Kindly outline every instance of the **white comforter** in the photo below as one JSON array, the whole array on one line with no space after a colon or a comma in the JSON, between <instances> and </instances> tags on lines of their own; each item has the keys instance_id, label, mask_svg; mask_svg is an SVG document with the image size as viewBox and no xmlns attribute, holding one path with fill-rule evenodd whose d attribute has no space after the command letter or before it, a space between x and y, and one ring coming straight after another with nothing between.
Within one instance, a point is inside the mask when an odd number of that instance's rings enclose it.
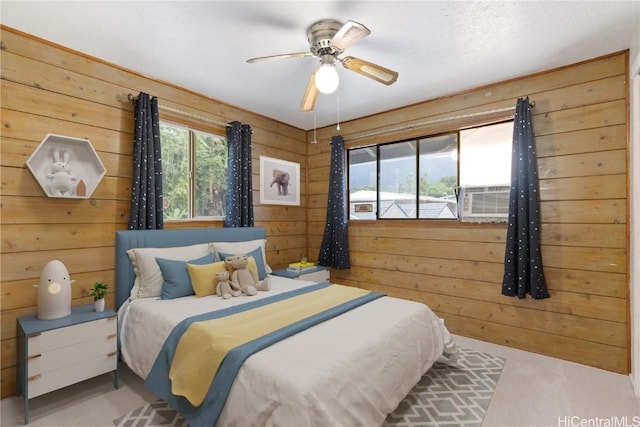
<instances>
[{"instance_id":1,"label":"white comforter","mask_svg":"<svg viewBox=\"0 0 640 427\"><path fill-rule=\"evenodd\" d=\"M383 297L293 336L252 355L240 369L218 422L218 426L379 426L424 374L441 355L456 355L455 343L441 320L425 305L395 298ZM190 316L268 296L312 283L271 276L272 290L252 297L243 296L225 300L215 296L201 298L187 297L171 300L148 298L134 300L123 305L119 311L121 357L138 376L146 378L166 338L177 323Z\"/></svg>"}]
</instances>

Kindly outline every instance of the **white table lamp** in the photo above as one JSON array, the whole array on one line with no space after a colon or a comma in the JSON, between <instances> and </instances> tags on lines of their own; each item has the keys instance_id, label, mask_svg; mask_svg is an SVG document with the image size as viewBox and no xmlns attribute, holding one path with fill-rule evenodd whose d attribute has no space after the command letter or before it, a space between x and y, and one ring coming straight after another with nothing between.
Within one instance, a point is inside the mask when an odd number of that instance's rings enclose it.
<instances>
[{"instance_id":1,"label":"white table lamp","mask_svg":"<svg viewBox=\"0 0 640 427\"><path fill-rule=\"evenodd\" d=\"M38 310L37 318L43 320L51 320L65 317L71 314L71 291L70 286L75 280L70 280L68 271L65 265L59 260L52 260L43 269L41 275L39 284L33 286L37 288Z\"/></svg>"}]
</instances>

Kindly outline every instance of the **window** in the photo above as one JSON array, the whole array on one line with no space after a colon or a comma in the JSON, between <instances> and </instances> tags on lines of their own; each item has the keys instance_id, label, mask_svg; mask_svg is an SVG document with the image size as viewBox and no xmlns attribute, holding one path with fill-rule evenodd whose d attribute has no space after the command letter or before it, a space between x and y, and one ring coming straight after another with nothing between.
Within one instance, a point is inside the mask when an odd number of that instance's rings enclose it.
<instances>
[{"instance_id":1,"label":"window","mask_svg":"<svg viewBox=\"0 0 640 427\"><path fill-rule=\"evenodd\" d=\"M511 159L513 131L513 121L468 129L460 131L460 186L479 185L489 186L494 185L509 185L511 178Z\"/></svg>"},{"instance_id":2,"label":"window","mask_svg":"<svg viewBox=\"0 0 640 427\"><path fill-rule=\"evenodd\" d=\"M350 220L380 219L458 219L456 192L457 186L510 185L511 144L513 121L503 123L473 128L441 135L352 149L348 150L350 207Z\"/></svg>"},{"instance_id":3,"label":"window","mask_svg":"<svg viewBox=\"0 0 640 427\"><path fill-rule=\"evenodd\" d=\"M350 219L376 219L377 209L377 147L373 146L348 150L348 160L350 215Z\"/></svg>"},{"instance_id":4,"label":"window","mask_svg":"<svg viewBox=\"0 0 640 427\"><path fill-rule=\"evenodd\" d=\"M163 179L164 220L170 220L204 218L220 218L225 216L227 173L227 142L225 137L208 133L169 123L160 122L161 139Z\"/></svg>"},{"instance_id":5,"label":"window","mask_svg":"<svg viewBox=\"0 0 640 427\"><path fill-rule=\"evenodd\" d=\"M457 185L457 133L349 150L349 169L350 213L351 219L431 218L456 218L455 190Z\"/></svg>"}]
</instances>

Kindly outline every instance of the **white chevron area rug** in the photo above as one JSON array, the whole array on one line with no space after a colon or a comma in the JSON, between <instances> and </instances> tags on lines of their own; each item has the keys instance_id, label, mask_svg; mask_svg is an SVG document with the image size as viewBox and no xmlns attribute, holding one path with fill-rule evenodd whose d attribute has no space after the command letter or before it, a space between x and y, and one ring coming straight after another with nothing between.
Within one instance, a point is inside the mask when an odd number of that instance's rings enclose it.
<instances>
[{"instance_id":1,"label":"white chevron area rug","mask_svg":"<svg viewBox=\"0 0 640 427\"><path fill-rule=\"evenodd\" d=\"M427 372L393 413L389 414L382 427L455 427L480 427L483 420L504 365L504 359L470 349L460 349L458 359L455 364L444 362L438 362ZM148 404L112 421L116 427L188 427L186 421L164 401L160 400Z\"/></svg>"},{"instance_id":2,"label":"white chevron area rug","mask_svg":"<svg viewBox=\"0 0 640 427\"><path fill-rule=\"evenodd\" d=\"M457 363L436 362L392 413L387 416L382 427L452 427L456 426L467 427L476 427L481 426L503 368L505 359L473 350L460 349Z\"/></svg>"},{"instance_id":3,"label":"white chevron area rug","mask_svg":"<svg viewBox=\"0 0 640 427\"><path fill-rule=\"evenodd\" d=\"M163 400L157 400L114 420L114 425L118 427L188 427L187 422L173 409Z\"/></svg>"}]
</instances>

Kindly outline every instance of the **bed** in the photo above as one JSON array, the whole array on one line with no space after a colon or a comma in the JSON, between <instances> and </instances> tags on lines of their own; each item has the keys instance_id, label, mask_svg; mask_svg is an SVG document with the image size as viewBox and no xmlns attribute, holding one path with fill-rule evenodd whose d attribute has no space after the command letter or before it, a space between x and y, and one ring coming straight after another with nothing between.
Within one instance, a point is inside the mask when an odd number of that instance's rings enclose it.
<instances>
[{"instance_id":1,"label":"bed","mask_svg":"<svg viewBox=\"0 0 640 427\"><path fill-rule=\"evenodd\" d=\"M157 378L157 367L167 344L177 329L193 316L203 316L246 307L274 299L336 285L295 280L271 275L264 250L265 230L262 226L241 228L225 228L117 231L116 236L116 299L119 321L120 357L145 383L152 391L166 400L184 416L192 427L209 425L228 426L268 425L281 426L366 426L381 425L388 413L392 412L435 361L442 357L455 358L458 348L443 323L425 304L384 296L377 296L369 301L291 335L248 356L237 372L219 412L211 418L206 411L212 400L185 410L184 399L157 389L157 382L151 381L152 374ZM214 261L217 248L240 248L249 253L248 243L263 242L261 247L251 251L258 258L262 257L272 290L255 295L223 299L214 294L206 296L187 295L168 298L140 294L140 265L133 266L131 254L145 251L172 259L166 252L187 247L208 251ZM201 254L189 253L172 258L178 261L189 260Z\"/></svg>"}]
</instances>

